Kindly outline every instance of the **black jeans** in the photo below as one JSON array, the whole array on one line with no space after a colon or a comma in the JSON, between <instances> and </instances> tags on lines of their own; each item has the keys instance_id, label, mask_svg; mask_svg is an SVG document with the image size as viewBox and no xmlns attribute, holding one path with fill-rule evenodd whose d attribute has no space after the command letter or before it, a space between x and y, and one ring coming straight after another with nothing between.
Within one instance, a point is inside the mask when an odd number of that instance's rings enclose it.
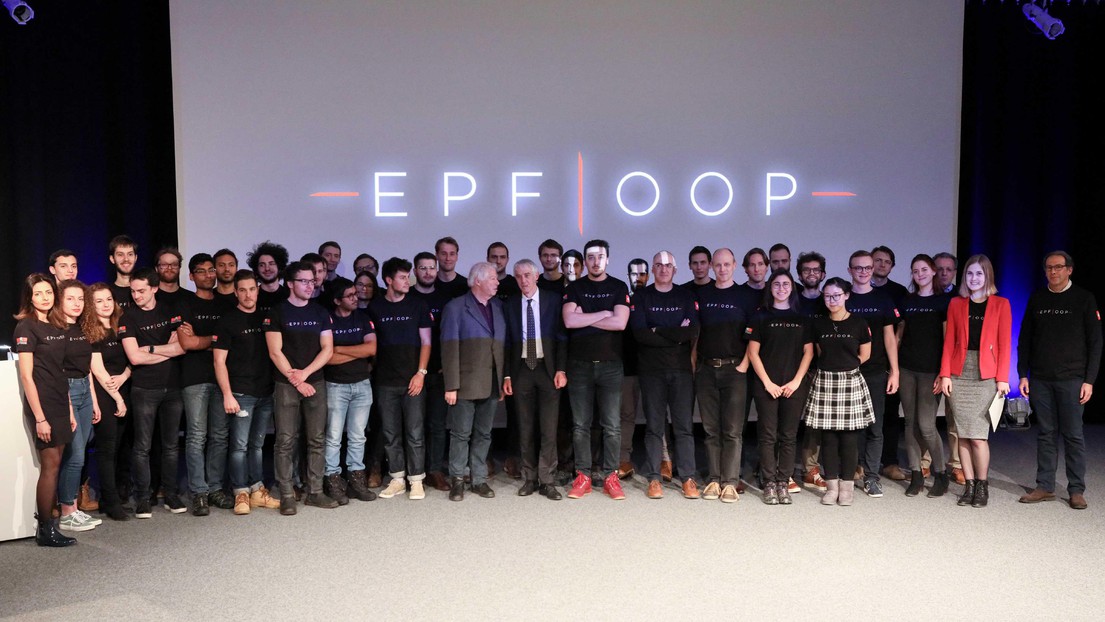
<instances>
[{"instance_id":1,"label":"black jeans","mask_svg":"<svg viewBox=\"0 0 1105 622\"><path fill-rule=\"evenodd\" d=\"M96 381L97 402L101 410L101 418L99 423L95 424L96 449L95 453L99 472L101 503L106 509L120 505L124 500L120 498L117 483L117 464L121 437L130 424L131 416L130 412L122 417L115 417L116 407L114 399ZM124 398L124 404L129 404L130 400L129 382L118 390Z\"/></svg>"},{"instance_id":2,"label":"black jeans","mask_svg":"<svg viewBox=\"0 0 1105 622\"><path fill-rule=\"evenodd\" d=\"M166 495L173 495L178 491L179 431L183 408L180 389L149 389L133 387L131 392L134 432L133 461L133 474L135 489L135 498L139 500L148 498L151 492L150 455L155 421L159 426L161 457L160 484Z\"/></svg>"},{"instance_id":3,"label":"black jeans","mask_svg":"<svg viewBox=\"0 0 1105 622\"><path fill-rule=\"evenodd\" d=\"M758 415L758 440L762 482L788 482L794 471L797 432L809 389L809 381L803 381L796 392L789 397L772 398L758 378L753 381L752 391Z\"/></svg>"},{"instance_id":4,"label":"black jeans","mask_svg":"<svg viewBox=\"0 0 1105 622\"><path fill-rule=\"evenodd\" d=\"M693 377L689 370L666 370L660 371L639 372L638 378L646 424L645 444L647 461L645 466L646 476L650 481L660 481L660 464L667 417L670 413L673 430L674 467L677 475L681 480L694 479L697 474L695 462L692 414L694 399Z\"/></svg>"},{"instance_id":5,"label":"black jeans","mask_svg":"<svg viewBox=\"0 0 1105 622\"><path fill-rule=\"evenodd\" d=\"M296 388L287 383L276 382L274 393L274 420L275 434L274 461L275 474L281 496L294 496L293 453L297 450L301 427L306 440L307 454L307 490L309 494L323 493L322 483L325 461L325 434L328 411L326 385L324 380L309 383L316 389L312 397L303 397Z\"/></svg>"}]
</instances>

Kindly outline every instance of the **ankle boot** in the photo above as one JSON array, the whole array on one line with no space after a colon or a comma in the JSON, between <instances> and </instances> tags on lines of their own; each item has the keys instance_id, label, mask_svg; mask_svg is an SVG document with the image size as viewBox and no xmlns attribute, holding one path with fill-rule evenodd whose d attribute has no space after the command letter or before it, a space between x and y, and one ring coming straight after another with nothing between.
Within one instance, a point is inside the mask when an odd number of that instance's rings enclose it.
<instances>
[{"instance_id":1,"label":"ankle boot","mask_svg":"<svg viewBox=\"0 0 1105 622\"><path fill-rule=\"evenodd\" d=\"M905 496L912 497L916 496L924 489L924 473L919 469L911 470L911 476L910 483L905 492Z\"/></svg>"},{"instance_id":2,"label":"ankle boot","mask_svg":"<svg viewBox=\"0 0 1105 622\"><path fill-rule=\"evenodd\" d=\"M853 480L840 480L839 493L837 501L837 504L841 506L849 506L853 504L855 481Z\"/></svg>"},{"instance_id":3,"label":"ankle boot","mask_svg":"<svg viewBox=\"0 0 1105 622\"><path fill-rule=\"evenodd\" d=\"M976 508L985 507L988 502L988 480L976 480L975 494L971 505Z\"/></svg>"},{"instance_id":4,"label":"ankle boot","mask_svg":"<svg viewBox=\"0 0 1105 622\"><path fill-rule=\"evenodd\" d=\"M75 539L62 534L58 529L55 519L50 518L42 519L36 512L35 516L37 523L36 542L38 546L53 547L65 547L76 543Z\"/></svg>"},{"instance_id":5,"label":"ankle boot","mask_svg":"<svg viewBox=\"0 0 1105 622\"><path fill-rule=\"evenodd\" d=\"M927 496L931 498L943 496L947 492L949 484L949 477L947 473L934 473L934 483Z\"/></svg>"},{"instance_id":6,"label":"ankle boot","mask_svg":"<svg viewBox=\"0 0 1105 622\"><path fill-rule=\"evenodd\" d=\"M826 491L821 500L821 504L828 505L835 505L837 501L839 493L840 479L832 479L830 480L826 480Z\"/></svg>"},{"instance_id":7,"label":"ankle boot","mask_svg":"<svg viewBox=\"0 0 1105 622\"><path fill-rule=\"evenodd\" d=\"M77 500L77 506L79 510L86 512L92 512L97 510L101 507L99 501L93 498L91 494L90 482L87 478L79 489Z\"/></svg>"},{"instance_id":8,"label":"ankle boot","mask_svg":"<svg viewBox=\"0 0 1105 622\"><path fill-rule=\"evenodd\" d=\"M362 501L371 501L376 499L376 494L370 490L367 481L366 470L358 470L349 472L348 495Z\"/></svg>"},{"instance_id":9,"label":"ankle boot","mask_svg":"<svg viewBox=\"0 0 1105 622\"><path fill-rule=\"evenodd\" d=\"M957 499L957 505L962 506L970 505L973 503L976 489L976 480L968 479L965 483L964 493Z\"/></svg>"}]
</instances>

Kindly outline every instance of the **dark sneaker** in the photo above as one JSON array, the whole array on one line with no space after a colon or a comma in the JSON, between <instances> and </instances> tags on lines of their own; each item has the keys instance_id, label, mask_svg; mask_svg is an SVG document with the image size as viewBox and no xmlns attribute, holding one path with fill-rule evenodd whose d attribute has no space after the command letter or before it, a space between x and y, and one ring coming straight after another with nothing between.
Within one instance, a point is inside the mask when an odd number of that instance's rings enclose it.
<instances>
[{"instance_id":1,"label":"dark sneaker","mask_svg":"<svg viewBox=\"0 0 1105 622\"><path fill-rule=\"evenodd\" d=\"M234 508L234 498L221 489L209 493L208 498L209 504L220 509L224 509L229 510Z\"/></svg>"},{"instance_id":2,"label":"dark sneaker","mask_svg":"<svg viewBox=\"0 0 1105 622\"><path fill-rule=\"evenodd\" d=\"M867 495L874 498L878 498L883 496L883 491L878 481L873 479L865 480L863 488Z\"/></svg>"},{"instance_id":3,"label":"dark sneaker","mask_svg":"<svg viewBox=\"0 0 1105 622\"><path fill-rule=\"evenodd\" d=\"M195 516L200 517L209 515L208 495L204 493L201 493L193 495L191 505L191 513Z\"/></svg>"},{"instance_id":4,"label":"dark sneaker","mask_svg":"<svg viewBox=\"0 0 1105 622\"><path fill-rule=\"evenodd\" d=\"M325 477L323 482L324 484L324 492L340 505L347 505L349 502L349 498L346 493L346 482L338 472Z\"/></svg>"},{"instance_id":5,"label":"dark sneaker","mask_svg":"<svg viewBox=\"0 0 1105 622\"><path fill-rule=\"evenodd\" d=\"M186 505L181 501L178 494L175 493L165 494L165 499L163 507L170 512L175 514L184 513L187 509Z\"/></svg>"},{"instance_id":6,"label":"dark sneaker","mask_svg":"<svg viewBox=\"0 0 1105 622\"><path fill-rule=\"evenodd\" d=\"M136 503L135 516L139 519L147 519L152 518L152 512L151 505L147 499L139 499Z\"/></svg>"},{"instance_id":7,"label":"dark sneaker","mask_svg":"<svg viewBox=\"0 0 1105 622\"><path fill-rule=\"evenodd\" d=\"M312 494L308 494L305 501L305 505L328 509L332 509L338 507L339 503L324 493L314 493Z\"/></svg>"},{"instance_id":8,"label":"dark sneaker","mask_svg":"<svg viewBox=\"0 0 1105 622\"><path fill-rule=\"evenodd\" d=\"M281 515L289 516L297 514L297 503L295 497L291 495L287 496L282 496L280 502L280 510Z\"/></svg>"}]
</instances>

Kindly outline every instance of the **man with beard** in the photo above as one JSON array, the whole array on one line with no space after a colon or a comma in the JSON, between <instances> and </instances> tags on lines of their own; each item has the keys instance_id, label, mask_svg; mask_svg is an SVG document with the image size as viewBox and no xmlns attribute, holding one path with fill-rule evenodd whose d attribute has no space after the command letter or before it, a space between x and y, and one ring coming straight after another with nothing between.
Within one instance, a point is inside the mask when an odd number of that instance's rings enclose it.
<instances>
[{"instance_id":1,"label":"man with beard","mask_svg":"<svg viewBox=\"0 0 1105 622\"><path fill-rule=\"evenodd\" d=\"M826 278L825 269L826 261L823 255L817 252L801 253L797 260L799 280L802 287L798 299L798 309L804 315L811 318L828 316L820 288L822 281ZM804 470L803 483L805 487L822 491L827 489L826 483L820 472L819 455L821 440L820 430L805 426L802 445Z\"/></svg>"},{"instance_id":2,"label":"man with beard","mask_svg":"<svg viewBox=\"0 0 1105 622\"><path fill-rule=\"evenodd\" d=\"M781 243L776 243L769 248L769 260L770 272L781 269L789 272L791 264L791 253L789 247Z\"/></svg>"},{"instance_id":3,"label":"man with beard","mask_svg":"<svg viewBox=\"0 0 1105 622\"><path fill-rule=\"evenodd\" d=\"M239 268L237 258L233 251L225 248L219 250L213 255L217 281L214 298L219 308L225 310L234 308L238 305L234 285L234 276Z\"/></svg>"},{"instance_id":4,"label":"man with beard","mask_svg":"<svg viewBox=\"0 0 1105 622\"><path fill-rule=\"evenodd\" d=\"M326 280L327 270L327 262L322 256L316 253L306 253L301 257L300 262L309 265L311 268L314 279L314 286L312 293L311 301L324 307L328 312L333 310L333 302L327 292L328 284Z\"/></svg>"},{"instance_id":5,"label":"man with beard","mask_svg":"<svg viewBox=\"0 0 1105 622\"><path fill-rule=\"evenodd\" d=\"M744 309L746 318L751 318L761 303L769 267L769 259L767 255L762 249L757 247L749 250L745 255L742 264L748 279L745 283L739 286L743 291Z\"/></svg>"},{"instance_id":6,"label":"man with beard","mask_svg":"<svg viewBox=\"0 0 1105 622\"><path fill-rule=\"evenodd\" d=\"M444 399L444 383L441 360L441 318L444 307L452 298L437 287L437 260L434 254L420 251L414 258L414 269L416 281L409 293L413 298L422 300L428 308L432 322L431 333L431 350L424 384L426 425L426 458L427 484L440 491L449 491L447 457L447 432L446 425L447 405Z\"/></svg>"},{"instance_id":7,"label":"man with beard","mask_svg":"<svg viewBox=\"0 0 1105 622\"><path fill-rule=\"evenodd\" d=\"M438 271L436 288L440 289L452 298L460 297L468 292L467 278L458 274L456 268L459 257L459 244L453 237L447 236L438 240L435 244L435 252L438 264Z\"/></svg>"},{"instance_id":8,"label":"man with beard","mask_svg":"<svg viewBox=\"0 0 1105 622\"><path fill-rule=\"evenodd\" d=\"M288 298L288 288L279 282L280 277L286 268L289 259L287 249L281 245L266 241L255 246L247 256L247 262L257 279L258 288L256 305L257 311L266 316L268 312L272 307Z\"/></svg>"},{"instance_id":9,"label":"man with beard","mask_svg":"<svg viewBox=\"0 0 1105 622\"><path fill-rule=\"evenodd\" d=\"M110 287L115 302L124 310L132 306L133 302L131 291L129 286L131 275L135 267L138 247L136 241L125 235L117 235L109 242L109 260L115 270L115 277Z\"/></svg>"},{"instance_id":10,"label":"man with beard","mask_svg":"<svg viewBox=\"0 0 1105 622\"><path fill-rule=\"evenodd\" d=\"M900 400L897 393L886 395L885 411L886 415L883 420L883 451L881 459L882 465L881 474L891 480L900 481L909 479L899 466L898 448L902 425L900 415ZM889 294L897 309L901 309L909 292L906 287L889 279L889 275L896 263L894 252L886 246L877 246L871 251L874 264L874 269L871 281L871 286Z\"/></svg>"},{"instance_id":11,"label":"man with beard","mask_svg":"<svg viewBox=\"0 0 1105 622\"><path fill-rule=\"evenodd\" d=\"M182 265L182 256L177 248L171 247L164 247L155 254L155 267L160 281L157 293L158 301L174 308L178 307L192 295L189 291L180 287L179 278Z\"/></svg>"}]
</instances>

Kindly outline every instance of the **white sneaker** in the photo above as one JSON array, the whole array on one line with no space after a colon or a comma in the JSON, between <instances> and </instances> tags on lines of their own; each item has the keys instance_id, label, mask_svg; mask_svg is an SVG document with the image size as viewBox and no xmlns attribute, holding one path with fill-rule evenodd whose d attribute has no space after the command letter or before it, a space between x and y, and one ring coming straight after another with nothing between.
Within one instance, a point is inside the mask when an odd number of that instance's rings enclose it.
<instances>
[{"instance_id":1,"label":"white sneaker","mask_svg":"<svg viewBox=\"0 0 1105 622\"><path fill-rule=\"evenodd\" d=\"M412 481L409 496L410 499L415 500L420 500L425 499L425 492L423 483L420 479L419 481Z\"/></svg>"},{"instance_id":2,"label":"white sneaker","mask_svg":"<svg viewBox=\"0 0 1105 622\"><path fill-rule=\"evenodd\" d=\"M94 529L95 525L84 522L77 512L59 518L59 528L66 531L81 532Z\"/></svg>"},{"instance_id":3,"label":"white sneaker","mask_svg":"<svg viewBox=\"0 0 1105 622\"><path fill-rule=\"evenodd\" d=\"M384 498L391 498L402 493L406 492L406 483L405 478L401 477L399 478L393 478L385 489L378 494L379 497Z\"/></svg>"},{"instance_id":4,"label":"white sneaker","mask_svg":"<svg viewBox=\"0 0 1105 622\"><path fill-rule=\"evenodd\" d=\"M83 521L94 526L94 527L103 523L102 519L97 518L93 517L82 511L78 509L73 513L79 514L82 520Z\"/></svg>"}]
</instances>

